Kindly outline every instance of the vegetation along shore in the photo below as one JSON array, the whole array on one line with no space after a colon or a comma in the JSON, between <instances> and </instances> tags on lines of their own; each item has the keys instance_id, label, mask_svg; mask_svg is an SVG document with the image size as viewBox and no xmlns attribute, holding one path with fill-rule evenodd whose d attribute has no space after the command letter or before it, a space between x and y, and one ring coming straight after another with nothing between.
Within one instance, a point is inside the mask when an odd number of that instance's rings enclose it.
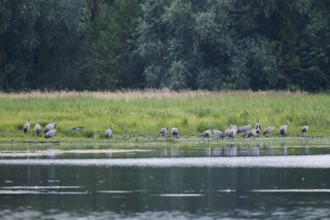
<instances>
[{"instance_id":1,"label":"vegetation along shore","mask_svg":"<svg viewBox=\"0 0 330 220\"><path fill-rule=\"evenodd\" d=\"M303 137L330 137L330 96L325 93L313 94L302 92L277 92L273 91L263 92L241 91L221 92L199 91L186 91L176 92L164 89L165 90L153 90L106 92L49 92L11 93L0 93L1 106L0 111L0 134L1 142L9 142L14 141L21 142L86 141L146 141L150 140L165 141L174 139L169 135L168 139L161 137L156 138L159 134L161 128L169 128L168 135L173 127L178 128L180 137L177 141L203 139L203 134L209 127L223 132L232 125L239 127L250 124L252 130L259 119L262 126L260 134L249 139L266 138L281 138L280 126L287 124L287 130L284 137L302 137L302 127L307 124L310 128ZM49 139L44 138L43 131L39 137L35 131L35 124L40 124L43 130L47 124L51 123L53 118L56 124L56 134ZM270 126L274 126L274 131L263 137L263 129ZM113 135L110 139L106 139L105 132L109 127L111 123ZM23 133L23 128L29 118L30 130ZM243 139L243 132L234 135L234 140ZM210 138L216 138L212 132Z\"/></svg>"}]
</instances>

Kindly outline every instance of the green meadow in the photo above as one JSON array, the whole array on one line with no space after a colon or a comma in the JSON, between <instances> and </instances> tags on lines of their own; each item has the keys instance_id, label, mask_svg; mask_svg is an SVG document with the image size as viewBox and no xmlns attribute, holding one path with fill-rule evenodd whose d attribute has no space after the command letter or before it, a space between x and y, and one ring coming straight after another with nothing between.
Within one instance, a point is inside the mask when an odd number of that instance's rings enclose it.
<instances>
[{"instance_id":1,"label":"green meadow","mask_svg":"<svg viewBox=\"0 0 330 220\"><path fill-rule=\"evenodd\" d=\"M166 90L145 90L141 91L101 92L42 92L20 93L0 93L0 139L1 143L20 142L87 142L91 143L116 142L156 141L151 137L157 136L161 127L178 127L182 139L174 141L179 142L185 140L199 140L201 135L210 125L216 129L223 131L232 124L243 126L250 122L253 128L259 117L263 128L270 126L275 126L275 130L267 137L261 136L250 141L255 141L270 138L280 138L279 127L288 122L287 138L301 135L301 128L305 123L309 123L310 129L305 136L313 138L330 138L330 97L327 93L313 94L302 92L277 92L273 91L263 92L241 91L220 92L200 91L185 91L177 92ZM35 136L34 125L38 122L43 127L54 119L57 124L57 136L46 139L42 136ZM109 141L104 137L104 133L111 123L114 132L112 137ZM29 132L24 136L23 127L29 117L31 126ZM85 127L78 131L71 130L72 127ZM157 142L171 141L162 138L158 138ZM234 140L244 140L238 134Z\"/></svg>"}]
</instances>

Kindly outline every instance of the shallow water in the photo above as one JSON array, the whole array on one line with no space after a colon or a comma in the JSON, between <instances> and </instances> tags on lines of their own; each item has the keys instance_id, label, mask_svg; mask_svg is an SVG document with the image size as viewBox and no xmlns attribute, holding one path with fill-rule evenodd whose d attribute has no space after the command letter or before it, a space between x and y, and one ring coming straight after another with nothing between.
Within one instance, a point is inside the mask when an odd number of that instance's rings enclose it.
<instances>
[{"instance_id":1,"label":"shallow water","mask_svg":"<svg viewBox=\"0 0 330 220\"><path fill-rule=\"evenodd\" d=\"M326 219L330 217L330 147L238 147L234 146L224 147L185 149L171 148L138 150L94 149L60 149L53 146L44 148L30 147L26 150L1 150L0 155L0 219L7 219L200 219Z\"/></svg>"}]
</instances>

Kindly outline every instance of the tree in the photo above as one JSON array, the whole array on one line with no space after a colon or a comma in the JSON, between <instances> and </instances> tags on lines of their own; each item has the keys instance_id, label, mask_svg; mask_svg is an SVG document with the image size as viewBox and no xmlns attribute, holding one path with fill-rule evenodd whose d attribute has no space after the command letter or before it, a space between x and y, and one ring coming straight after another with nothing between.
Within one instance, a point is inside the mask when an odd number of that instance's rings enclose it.
<instances>
[{"instance_id":1,"label":"tree","mask_svg":"<svg viewBox=\"0 0 330 220\"><path fill-rule=\"evenodd\" d=\"M258 26L256 22L258 15L270 13L274 6L270 6L267 10L259 5L237 1L208 1L202 4L198 1L181 0L165 1L148 0L142 7L143 15L139 23L138 30L139 38L137 48L138 54L146 60L145 74L148 87L168 87L174 89L249 89L253 87L258 87L253 79L255 69L262 68L258 76L267 77L271 71L276 71L276 60L271 53L272 48L266 46L259 37L252 34L254 29ZM248 9L256 10L250 16ZM271 80L273 84L265 88L273 87L275 80ZM245 26L246 19L251 21ZM245 16L245 20L236 19ZM269 3L263 1L268 8Z\"/></svg>"},{"instance_id":2,"label":"tree","mask_svg":"<svg viewBox=\"0 0 330 220\"><path fill-rule=\"evenodd\" d=\"M302 89L310 91L319 91L329 89L330 83L330 59L329 61L330 53L330 17L329 13L330 9L330 3L326 1L317 1L314 8L310 13L310 18L308 23L302 34L302 39L301 46L299 49L299 53L301 61L300 69L301 75L301 82L300 82Z\"/></svg>"},{"instance_id":3,"label":"tree","mask_svg":"<svg viewBox=\"0 0 330 220\"><path fill-rule=\"evenodd\" d=\"M139 23L137 31L138 36L137 43L137 53L144 59L146 66L144 73L146 78L146 87L169 87L174 89L187 88L187 81L190 77L186 75L192 71L188 68L194 60L188 60L191 51L192 39L188 38L191 27L190 23L192 18L191 15L191 3L178 0L173 1L147 1L142 7L142 17Z\"/></svg>"},{"instance_id":4,"label":"tree","mask_svg":"<svg viewBox=\"0 0 330 220\"><path fill-rule=\"evenodd\" d=\"M74 55L79 49L79 39L81 31L80 12L82 5L80 1L55 0L33 0L29 1L9 0L0 1L0 16L2 21L0 29L0 48L1 54L0 67L0 90L20 90L31 89L52 88L56 89L73 87L76 79L80 79L75 75L76 65L76 60Z\"/></svg>"},{"instance_id":5,"label":"tree","mask_svg":"<svg viewBox=\"0 0 330 220\"><path fill-rule=\"evenodd\" d=\"M131 53L132 47L131 45L134 40L134 32L140 10L140 1L118 0L109 1L95 0L88 0L84 10L85 14L84 17L85 31L83 45L84 43L84 55L82 59L82 71L87 88L91 90L114 90L123 87L139 87L138 83L142 81L141 76L140 64L138 59L134 59Z\"/></svg>"},{"instance_id":6,"label":"tree","mask_svg":"<svg viewBox=\"0 0 330 220\"><path fill-rule=\"evenodd\" d=\"M328 90L330 82L329 50L330 46L329 14L330 4L328 0L296 0L292 1L270 0L256 0L252 1L228 0L201 1L197 0L84 0L32 0L28 1L14 0L1 0L0 5L0 91L42 89L113 90L125 88L168 88L176 90L189 89L206 89L210 90L231 89L250 89L254 90L281 89L316 91Z\"/></svg>"},{"instance_id":7,"label":"tree","mask_svg":"<svg viewBox=\"0 0 330 220\"><path fill-rule=\"evenodd\" d=\"M142 15L137 30L138 37L137 46L137 53L145 60L146 66L144 73L146 78L146 86L155 88L168 87L174 89L251 89L255 90L280 89L305 89L309 91L323 90L329 87L329 6L329 2L325 0L318 1L314 0L290 1L268 0L243 1L239 0L223 1L225 0L207 1L183 0L163 1L147 0L142 7Z\"/></svg>"}]
</instances>

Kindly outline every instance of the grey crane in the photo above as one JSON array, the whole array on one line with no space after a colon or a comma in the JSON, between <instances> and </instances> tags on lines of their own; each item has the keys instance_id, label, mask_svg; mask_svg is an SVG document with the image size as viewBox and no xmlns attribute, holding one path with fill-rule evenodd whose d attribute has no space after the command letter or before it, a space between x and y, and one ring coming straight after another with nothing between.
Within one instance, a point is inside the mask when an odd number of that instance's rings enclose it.
<instances>
[{"instance_id":1,"label":"grey crane","mask_svg":"<svg viewBox=\"0 0 330 220\"><path fill-rule=\"evenodd\" d=\"M274 129L275 127L274 126L270 126L270 127L265 128L263 132L263 134L264 136L271 133Z\"/></svg>"},{"instance_id":2,"label":"grey crane","mask_svg":"<svg viewBox=\"0 0 330 220\"><path fill-rule=\"evenodd\" d=\"M37 136L39 136L41 131L41 125L37 122L36 126L35 124L35 129Z\"/></svg>"},{"instance_id":3,"label":"grey crane","mask_svg":"<svg viewBox=\"0 0 330 220\"><path fill-rule=\"evenodd\" d=\"M309 129L308 122L306 122L304 126L302 128L302 133L306 133Z\"/></svg>"},{"instance_id":4,"label":"grey crane","mask_svg":"<svg viewBox=\"0 0 330 220\"><path fill-rule=\"evenodd\" d=\"M178 128L172 128L171 131L173 137L178 139L179 137L179 133Z\"/></svg>"},{"instance_id":5,"label":"grey crane","mask_svg":"<svg viewBox=\"0 0 330 220\"><path fill-rule=\"evenodd\" d=\"M204 138L209 138L211 135L211 127L212 126L208 125L208 130L204 131L202 135Z\"/></svg>"},{"instance_id":6,"label":"grey crane","mask_svg":"<svg viewBox=\"0 0 330 220\"><path fill-rule=\"evenodd\" d=\"M229 128L224 131L224 137L226 137L226 136L230 138L234 138L235 134L236 136L237 130L238 130L236 125L231 125Z\"/></svg>"},{"instance_id":7,"label":"grey crane","mask_svg":"<svg viewBox=\"0 0 330 220\"><path fill-rule=\"evenodd\" d=\"M56 132L56 129L55 128L50 130L45 134L45 136L43 137L47 138L47 139L52 137L55 136Z\"/></svg>"},{"instance_id":8,"label":"grey crane","mask_svg":"<svg viewBox=\"0 0 330 220\"><path fill-rule=\"evenodd\" d=\"M230 132L230 128L228 128L224 131L223 135L224 133L224 137L228 136Z\"/></svg>"},{"instance_id":9,"label":"grey crane","mask_svg":"<svg viewBox=\"0 0 330 220\"><path fill-rule=\"evenodd\" d=\"M248 132L251 127L250 123L249 125L242 126L237 129L237 133L243 132L244 133Z\"/></svg>"},{"instance_id":10,"label":"grey crane","mask_svg":"<svg viewBox=\"0 0 330 220\"><path fill-rule=\"evenodd\" d=\"M27 119L27 122L24 124L23 129L25 135L28 131L30 127L30 121L29 123L30 119Z\"/></svg>"},{"instance_id":11,"label":"grey crane","mask_svg":"<svg viewBox=\"0 0 330 220\"><path fill-rule=\"evenodd\" d=\"M244 132L242 133L246 133L250 130L251 126L251 123L250 125L251 120L249 118L248 123L249 124L240 127L237 129L237 133Z\"/></svg>"},{"instance_id":12,"label":"grey crane","mask_svg":"<svg viewBox=\"0 0 330 220\"><path fill-rule=\"evenodd\" d=\"M47 124L44 129L44 132L45 134L49 131L53 129L55 129L57 124L53 121L55 121L55 118L52 118L52 123Z\"/></svg>"},{"instance_id":13,"label":"grey crane","mask_svg":"<svg viewBox=\"0 0 330 220\"><path fill-rule=\"evenodd\" d=\"M282 136L286 135L287 130L288 126L287 123L287 119L285 122L285 125L280 126L280 130L279 128L280 133Z\"/></svg>"},{"instance_id":14,"label":"grey crane","mask_svg":"<svg viewBox=\"0 0 330 220\"><path fill-rule=\"evenodd\" d=\"M168 130L168 128L166 127L162 128L161 127L159 134L161 136L166 137Z\"/></svg>"},{"instance_id":15,"label":"grey crane","mask_svg":"<svg viewBox=\"0 0 330 220\"><path fill-rule=\"evenodd\" d=\"M261 130L262 129L260 121L260 117L258 117L258 121L255 126L255 129L257 129Z\"/></svg>"},{"instance_id":16,"label":"grey crane","mask_svg":"<svg viewBox=\"0 0 330 220\"><path fill-rule=\"evenodd\" d=\"M249 130L248 137L248 138L251 137L255 137L259 136L260 132L260 129L254 129L250 131Z\"/></svg>"},{"instance_id":17,"label":"grey crane","mask_svg":"<svg viewBox=\"0 0 330 220\"><path fill-rule=\"evenodd\" d=\"M111 138L113 133L113 129L111 123L108 129L106 129L105 134L106 139L107 138Z\"/></svg>"},{"instance_id":18,"label":"grey crane","mask_svg":"<svg viewBox=\"0 0 330 220\"><path fill-rule=\"evenodd\" d=\"M159 134L154 138L156 139L160 136L164 137L165 139L167 136L168 128L166 127L164 127L160 129Z\"/></svg>"},{"instance_id":19,"label":"grey crane","mask_svg":"<svg viewBox=\"0 0 330 220\"><path fill-rule=\"evenodd\" d=\"M223 136L224 137L222 132L219 130L213 129L212 127L213 134L218 138L216 139L222 138L223 140Z\"/></svg>"}]
</instances>

